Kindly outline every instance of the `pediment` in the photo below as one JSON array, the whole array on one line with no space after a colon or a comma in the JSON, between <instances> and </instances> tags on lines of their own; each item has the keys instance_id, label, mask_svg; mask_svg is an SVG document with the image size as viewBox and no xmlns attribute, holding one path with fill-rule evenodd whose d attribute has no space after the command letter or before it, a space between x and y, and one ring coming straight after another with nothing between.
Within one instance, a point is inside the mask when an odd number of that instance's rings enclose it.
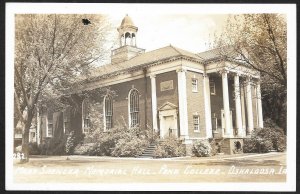
<instances>
[{"instance_id":1,"label":"pediment","mask_svg":"<svg viewBox=\"0 0 300 194\"><path fill-rule=\"evenodd\" d=\"M177 106L175 104L168 102L164 103L158 110L160 111L167 110L177 109Z\"/></svg>"}]
</instances>

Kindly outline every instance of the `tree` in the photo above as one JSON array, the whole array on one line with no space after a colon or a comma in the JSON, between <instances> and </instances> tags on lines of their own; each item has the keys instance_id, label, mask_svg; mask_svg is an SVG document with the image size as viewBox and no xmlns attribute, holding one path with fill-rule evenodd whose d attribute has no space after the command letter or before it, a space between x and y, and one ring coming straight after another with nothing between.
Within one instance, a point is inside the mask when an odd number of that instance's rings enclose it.
<instances>
[{"instance_id":1,"label":"tree","mask_svg":"<svg viewBox=\"0 0 300 194\"><path fill-rule=\"evenodd\" d=\"M65 90L70 88L74 83L86 78L97 62L103 58L106 49L105 40L105 34L108 34L109 27L104 16L100 15L71 15L37 14L33 15L29 14L23 15L22 14L15 17L15 50L14 73L14 88L15 118L17 121L15 125L21 126L22 130L22 151L25 155L25 162L28 161L29 130L38 105L51 99L55 99L62 95ZM90 22L83 22L87 20Z\"/></svg>"},{"instance_id":2,"label":"tree","mask_svg":"<svg viewBox=\"0 0 300 194\"><path fill-rule=\"evenodd\" d=\"M286 129L286 120L287 70L287 28L286 19L283 15L275 14L246 14L242 15L238 15L230 16L227 21L227 25L219 36L216 36L215 43L215 47L230 48L230 52L221 52L227 59L242 63L260 72L262 83L261 87L262 91L262 97L264 113L264 116L272 119L282 128Z\"/></svg>"}]
</instances>

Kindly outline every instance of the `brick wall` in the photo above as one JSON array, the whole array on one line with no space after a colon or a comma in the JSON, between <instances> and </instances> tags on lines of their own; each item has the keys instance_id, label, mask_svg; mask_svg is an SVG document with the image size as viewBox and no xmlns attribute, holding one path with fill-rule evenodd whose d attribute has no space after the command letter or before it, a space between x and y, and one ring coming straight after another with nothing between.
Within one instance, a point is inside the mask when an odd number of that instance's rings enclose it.
<instances>
[{"instance_id":1,"label":"brick wall","mask_svg":"<svg viewBox=\"0 0 300 194\"><path fill-rule=\"evenodd\" d=\"M151 82L149 77L148 76L146 81L145 78L142 78L130 81L109 86L109 89L115 92L116 95L113 98L113 122L114 126L121 125L121 126L125 124L128 126L128 97L129 91L133 88L137 89L139 93L140 96L139 101L139 107L140 125L143 129L145 126L146 120L152 127L152 123L151 100ZM103 101L104 96L101 101L102 107L103 107ZM103 108L102 108L102 112L103 114ZM146 94L147 91L147 96Z\"/></svg>"},{"instance_id":2,"label":"brick wall","mask_svg":"<svg viewBox=\"0 0 300 194\"><path fill-rule=\"evenodd\" d=\"M164 103L169 102L177 106L178 108L178 86L177 75L176 71L173 71L169 72L156 75L156 86L157 104L157 109L159 109ZM164 82L169 81L172 80L173 82L173 89L162 91L161 88L161 83ZM179 116L177 119L178 123L177 124L179 130ZM158 118L158 126L160 129L160 123Z\"/></svg>"},{"instance_id":3,"label":"brick wall","mask_svg":"<svg viewBox=\"0 0 300 194\"><path fill-rule=\"evenodd\" d=\"M186 75L187 81L186 79L187 89L187 99L188 119L188 125L189 137L206 137L205 113L204 104L203 78L203 74L187 71ZM199 116L200 120L200 131L198 132L194 132L194 128L193 117L196 113ZM192 79L194 78L198 80L198 91L193 93L192 88Z\"/></svg>"}]
</instances>

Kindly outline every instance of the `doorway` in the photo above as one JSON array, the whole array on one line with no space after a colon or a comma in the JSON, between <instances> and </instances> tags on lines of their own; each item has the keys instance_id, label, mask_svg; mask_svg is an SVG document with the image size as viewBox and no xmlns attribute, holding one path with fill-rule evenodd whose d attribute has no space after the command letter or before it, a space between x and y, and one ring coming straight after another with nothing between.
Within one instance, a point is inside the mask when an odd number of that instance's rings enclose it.
<instances>
[{"instance_id":1,"label":"doorway","mask_svg":"<svg viewBox=\"0 0 300 194\"><path fill-rule=\"evenodd\" d=\"M167 102L159 109L159 115L160 133L160 138L164 139L165 138L172 136L173 136L176 138L178 137L178 133L177 116L177 106Z\"/></svg>"}]
</instances>

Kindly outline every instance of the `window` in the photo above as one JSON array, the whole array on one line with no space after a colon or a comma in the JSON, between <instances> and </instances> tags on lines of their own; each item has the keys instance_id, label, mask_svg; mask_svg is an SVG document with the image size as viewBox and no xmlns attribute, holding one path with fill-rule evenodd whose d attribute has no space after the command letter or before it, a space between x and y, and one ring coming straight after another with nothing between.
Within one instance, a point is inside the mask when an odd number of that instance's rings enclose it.
<instances>
[{"instance_id":1,"label":"window","mask_svg":"<svg viewBox=\"0 0 300 194\"><path fill-rule=\"evenodd\" d=\"M211 114L213 115L212 118L212 129L216 131L218 126L218 120L215 113Z\"/></svg>"},{"instance_id":2,"label":"window","mask_svg":"<svg viewBox=\"0 0 300 194\"><path fill-rule=\"evenodd\" d=\"M134 127L139 124L139 94L137 90L136 89L132 89L129 94L129 119L130 127Z\"/></svg>"},{"instance_id":3,"label":"window","mask_svg":"<svg viewBox=\"0 0 300 194\"><path fill-rule=\"evenodd\" d=\"M192 91L194 92L198 92L198 80L194 78L192 80Z\"/></svg>"},{"instance_id":4,"label":"window","mask_svg":"<svg viewBox=\"0 0 300 194\"><path fill-rule=\"evenodd\" d=\"M210 94L212 95L216 95L215 84L215 82L214 81L210 81Z\"/></svg>"},{"instance_id":5,"label":"window","mask_svg":"<svg viewBox=\"0 0 300 194\"><path fill-rule=\"evenodd\" d=\"M47 137L52 137L53 135L53 114L52 113L48 113L47 118L47 123L48 121L47 128Z\"/></svg>"},{"instance_id":6,"label":"window","mask_svg":"<svg viewBox=\"0 0 300 194\"><path fill-rule=\"evenodd\" d=\"M84 99L82 103L82 112L83 132L85 133L89 132L90 123L89 112L89 104L88 99Z\"/></svg>"},{"instance_id":7,"label":"window","mask_svg":"<svg viewBox=\"0 0 300 194\"><path fill-rule=\"evenodd\" d=\"M111 129L112 128L112 124L113 108L113 104L112 97L110 95L106 95L104 99L104 106L105 122L104 120L105 124L105 130Z\"/></svg>"},{"instance_id":8,"label":"window","mask_svg":"<svg viewBox=\"0 0 300 194\"><path fill-rule=\"evenodd\" d=\"M198 115L194 115L193 118L194 131L197 132L201 131L200 130L199 125L200 124L199 117Z\"/></svg>"},{"instance_id":9,"label":"window","mask_svg":"<svg viewBox=\"0 0 300 194\"><path fill-rule=\"evenodd\" d=\"M67 107L63 112L63 122L64 120L63 126L64 132L65 134L69 134L70 132L70 107Z\"/></svg>"}]
</instances>

